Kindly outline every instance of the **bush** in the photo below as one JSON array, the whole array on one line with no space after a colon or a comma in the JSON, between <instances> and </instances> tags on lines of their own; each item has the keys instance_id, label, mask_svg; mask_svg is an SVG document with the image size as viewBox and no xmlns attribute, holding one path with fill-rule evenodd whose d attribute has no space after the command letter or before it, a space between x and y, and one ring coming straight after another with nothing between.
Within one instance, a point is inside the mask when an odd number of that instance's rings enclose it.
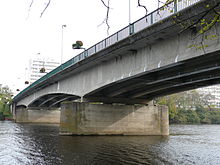
<instances>
[{"instance_id":1,"label":"bush","mask_svg":"<svg viewBox=\"0 0 220 165\"><path fill-rule=\"evenodd\" d=\"M200 124L198 123L207 124L220 124L220 110L212 110L206 109L199 107L197 107L196 110L189 110L181 109L177 109L177 113L174 117L170 119L170 123L183 124Z\"/></svg>"},{"instance_id":2,"label":"bush","mask_svg":"<svg viewBox=\"0 0 220 165\"><path fill-rule=\"evenodd\" d=\"M5 119L3 113L4 112L0 112L0 120L4 120Z\"/></svg>"}]
</instances>

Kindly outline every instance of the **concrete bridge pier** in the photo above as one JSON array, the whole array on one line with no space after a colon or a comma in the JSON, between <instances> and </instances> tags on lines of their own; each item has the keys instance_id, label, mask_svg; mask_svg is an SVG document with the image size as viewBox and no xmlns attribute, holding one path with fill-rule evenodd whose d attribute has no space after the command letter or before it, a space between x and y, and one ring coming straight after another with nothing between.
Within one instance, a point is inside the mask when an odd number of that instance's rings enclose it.
<instances>
[{"instance_id":1,"label":"concrete bridge pier","mask_svg":"<svg viewBox=\"0 0 220 165\"><path fill-rule=\"evenodd\" d=\"M59 124L60 122L60 110L58 109L54 109L36 108L31 108L19 107L15 109L15 113L13 114L14 116L15 122L20 123L42 123L55 124Z\"/></svg>"},{"instance_id":2,"label":"concrete bridge pier","mask_svg":"<svg viewBox=\"0 0 220 165\"><path fill-rule=\"evenodd\" d=\"M169 135L168 109L166 106L146 105L134 105L112 104L97 104L86 102L63 102L61 106L60 131L60 135Z\"/></svg>"}]
</instances>

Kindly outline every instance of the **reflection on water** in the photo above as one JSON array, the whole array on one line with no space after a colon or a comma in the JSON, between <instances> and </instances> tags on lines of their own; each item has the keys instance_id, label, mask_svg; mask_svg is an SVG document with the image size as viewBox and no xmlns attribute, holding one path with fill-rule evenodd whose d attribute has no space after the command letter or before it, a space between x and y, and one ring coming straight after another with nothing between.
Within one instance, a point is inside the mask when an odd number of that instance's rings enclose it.
<instances>
[{"instance_id":1,"label":"reflection on water","mask_svg":"<svg viewBox=\"0 0 220 165\"><path fill-rule=\"evenodd\" d=\"M174 125L170 127L171 134L169 137L151 136L59 136L58 133L59 129L58 125L46 125L20 124L9 122L0 122L0 164L5 165L35 165L43 164L50 165L62 164L66 165L95 164L126 164L154 164L158 165L175 164L205 164L216 165L220 164L220 125Z\"/></svg>"}]
</instances>

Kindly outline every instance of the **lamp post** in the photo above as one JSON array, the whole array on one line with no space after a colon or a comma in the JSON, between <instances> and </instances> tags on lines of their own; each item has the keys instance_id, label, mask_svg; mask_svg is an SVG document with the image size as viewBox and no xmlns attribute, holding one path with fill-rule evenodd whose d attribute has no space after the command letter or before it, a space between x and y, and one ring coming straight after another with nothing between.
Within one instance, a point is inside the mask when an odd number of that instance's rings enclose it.
<instances>
[{"instance_id":1,"label":"lamp post","mask_svg":"<svg viewBox=\"0 0 220 165\"><path fill-rule=\"evenodd\" d=\"M61 65L63 62L63 30L65 26L66 28L66 25L62 25L61 27L62 27L61 31L62 29L61 42Z\"/></svg>"}]
</instances>

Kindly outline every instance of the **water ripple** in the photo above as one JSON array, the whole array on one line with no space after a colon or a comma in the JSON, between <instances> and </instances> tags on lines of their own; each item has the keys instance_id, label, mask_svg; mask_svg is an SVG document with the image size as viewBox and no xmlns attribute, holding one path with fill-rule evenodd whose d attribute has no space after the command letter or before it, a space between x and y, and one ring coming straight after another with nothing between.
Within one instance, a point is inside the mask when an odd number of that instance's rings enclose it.
<instances>
[{"instance_id":1,"label":"water ripple","mask_svg":"<svg viewBox=\"0 0 220 165\"><path fill-rule=\"evenodd\" d=\"M174 125L170 127L171 136L167 137L151 136L87 136L58 136L59 127L55 125L20 124L9 122L0 122L0 165L81 165L119 165L141 165L177 165L181 164L190 165L218 165L220 161L220 125L195 125L191 126L187 125Z\"/></svg>"}]
</instances>

